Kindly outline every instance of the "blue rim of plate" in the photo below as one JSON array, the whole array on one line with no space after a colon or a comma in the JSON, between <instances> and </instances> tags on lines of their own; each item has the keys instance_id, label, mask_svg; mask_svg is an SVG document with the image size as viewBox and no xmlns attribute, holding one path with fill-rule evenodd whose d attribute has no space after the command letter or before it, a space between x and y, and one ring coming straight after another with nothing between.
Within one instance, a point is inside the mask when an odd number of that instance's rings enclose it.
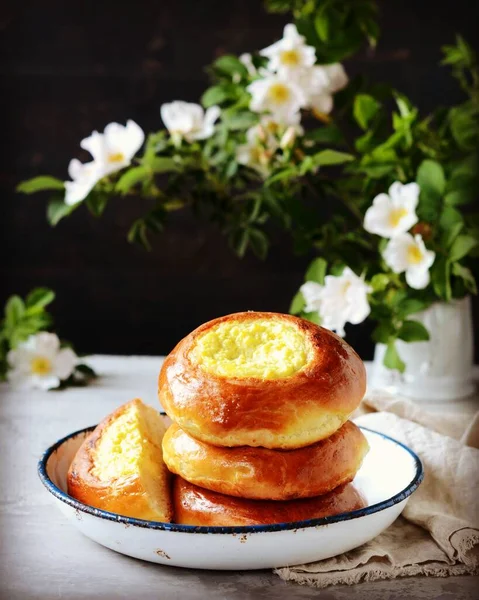
<instances>
[{"instance_id":1,"label":"blue rim of plate","mask_svg":"<svg viewBox=\"0 0 479 600\"><path fill-rule=\"evenodd\" d=\"M384 434L365 427L360 428L392 442L401 447L413 458L416 470L415 476L407 486L400 492L388 499L364 508L331 516L300 521L265 525L237 526L206 526L184 525L145 520L120 515L87 505L71 497L54 484L47 473L46 466L51 455L63 444L70 439L93 430L97 426L91 426L71 433L59 440L45 451L38 463L38 474L43 484L53 496L76 510L110 521L149 529L189 533L218 534L241 534L283 531L287 530L321 526L362 517L381 511L401 502L407 498L417 489L424 477L424 470L421 460L410 448L398 441Z\"/></svg>"}]
</instances>

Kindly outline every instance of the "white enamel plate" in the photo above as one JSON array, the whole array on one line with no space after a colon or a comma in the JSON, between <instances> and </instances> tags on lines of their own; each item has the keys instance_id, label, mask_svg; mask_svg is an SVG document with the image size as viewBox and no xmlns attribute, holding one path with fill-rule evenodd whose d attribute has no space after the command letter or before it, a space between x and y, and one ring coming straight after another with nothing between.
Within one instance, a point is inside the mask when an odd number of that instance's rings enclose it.
<instances>
[{"instance_id":1,"label":"white enamel plate","mask_svg":"<svg viewBox=\"0 0 479 600\"><path fill-rule=\"evenodd\" d=\"M298 522L261 526L225 527L199 527L142 520L122 516L87 506L66 494L66 475L75 453L92 427L69 435L47 449L38 465L39 475L47 490L52 494L61 510L81 532L98 543L123 554L148 561L182 567L205 569L247 570L288 566L325 559L353 549L371 540L388 527L401 513L409 498L423 480L423 468L420 460L409 448L382 434L362 428L370 445L370 450L353 483L367 500L367 506L362 509L329 517Z\"/></svg>"}]
</instances>

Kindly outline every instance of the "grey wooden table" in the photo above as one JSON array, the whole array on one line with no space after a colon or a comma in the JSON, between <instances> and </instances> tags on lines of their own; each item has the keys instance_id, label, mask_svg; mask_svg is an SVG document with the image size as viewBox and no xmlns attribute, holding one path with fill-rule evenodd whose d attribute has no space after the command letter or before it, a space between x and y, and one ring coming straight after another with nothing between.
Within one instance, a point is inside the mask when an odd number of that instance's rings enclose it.
<instances>
[{"instance_id":1,"label":"grey wooden table","mask_svg":"<svg viewBox=\"0 0 479 600\"><path fill-rule=\"evenodd\" d=\"M13 391L6 385L0 384L0 596L4 600L51 600L58 598L81 600L118 598L131 600L152 598L189 600L250 598L277 599L294 599L320 597L325 600L349 598L379 600L404 598L422 600L430 598L472 600L478 597L479 578L472 577L436 578L414 578L337 587L319 590L284 582L270 571L238 572L200 571L155 565L116 554L84 537L68 523L55 506L37 478L36 464L43 450L53 442L72 431L94 424L120 404L137 395L157 407L156 380L161 358L116 357L96 356L89 361L103 375L94 385L83 389L72 389L62 392ZM471 411L477 408L477 397L442 407L442 411Z\"/></svg>"}]
</instances>

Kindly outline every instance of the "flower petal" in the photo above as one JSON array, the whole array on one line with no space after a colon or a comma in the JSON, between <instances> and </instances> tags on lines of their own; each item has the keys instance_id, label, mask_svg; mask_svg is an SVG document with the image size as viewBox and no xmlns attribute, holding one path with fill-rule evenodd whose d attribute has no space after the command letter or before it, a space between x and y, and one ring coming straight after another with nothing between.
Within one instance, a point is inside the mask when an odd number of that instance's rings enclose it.
<instances>
[{"instance_id":1,"label":"flower petal","mask_svg":"<svg viewBox=\"0 0 479 600\"><path fill-rule=\"evenodd\" d=\"M74 351L70 348L64 348L59 351L54 360L53 365L53 372L59 379L64 380L68 378L72 373L75 367L78 362L78 358Z\"/></svg>"},{"instance_id":2,"label":"flower petal","mask_svg":"<svg viewBox=\"0 0 479 600\"><path fill-rule=\"evenodd\" d=\"M323 288L320 284L312 281L307 281L300 287L300 291L305 301L305 312L313 312L320 311L321 303L321 295Z\"/></svg>"},{"instance_id":3,"label":"flower petal","mask_svg":"<svg viewBox=\"0 0 479 600\"><path fill-rule=\"evenodd\" d=\"M60 342L58 337L56 334L47 332L41 332L35 335L35 340L36 344L35 349L36 354L50 358L54 357L57 353L60 346Z\"/></svg>"},{"instance_id":4,"label":"flower petal","mask_svg":"<svg viewBox=\"0 0 479 600\"><path fill-rule=\"evenodd\" d=\"M422 268L411 268L407 269L405 275L406 281L411 288L416 289L423 289L429 284L430 278L429 270L426 268L420 267Z\"/></svg>"}]
</instances>

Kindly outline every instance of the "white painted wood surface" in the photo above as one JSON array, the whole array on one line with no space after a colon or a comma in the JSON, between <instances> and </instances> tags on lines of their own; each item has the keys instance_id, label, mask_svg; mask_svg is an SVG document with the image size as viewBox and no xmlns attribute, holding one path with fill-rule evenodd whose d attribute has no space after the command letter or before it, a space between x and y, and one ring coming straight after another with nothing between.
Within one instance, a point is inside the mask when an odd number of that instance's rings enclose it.
<instances>
[{"instance_id":1,"label":"white painted wood surface","mask_svg":"<svg viewBox=\"0 0 479 600\"><path fill-rule=\"evenodd\" d=\"M253 572L208 572L165 567L131 559L108 550L84 537L67 523L43 488L36 474L36 463L44 449L59 438L75 430L94 424L120 404L136 396L157 407L156 380L161 362L160 357L127 357L95 356L88 361L102 376L92 386L59 392L15 391L5 384L0 384L0 600L54 599L85 600L118 598L131 600L153 598L187 600L252 598L273 599L288 599L320 597L324 600L341 600L345 598L380 600L391 598L429 599L434 598L472 600L477 597L478 577L458 577L445 579L416 578L332 588L322 591L283 582L269 571ZM457 402L423 405L430 410L471 413L478 408L479 398L475 397Z\"/></svg>"}]
</instances>

